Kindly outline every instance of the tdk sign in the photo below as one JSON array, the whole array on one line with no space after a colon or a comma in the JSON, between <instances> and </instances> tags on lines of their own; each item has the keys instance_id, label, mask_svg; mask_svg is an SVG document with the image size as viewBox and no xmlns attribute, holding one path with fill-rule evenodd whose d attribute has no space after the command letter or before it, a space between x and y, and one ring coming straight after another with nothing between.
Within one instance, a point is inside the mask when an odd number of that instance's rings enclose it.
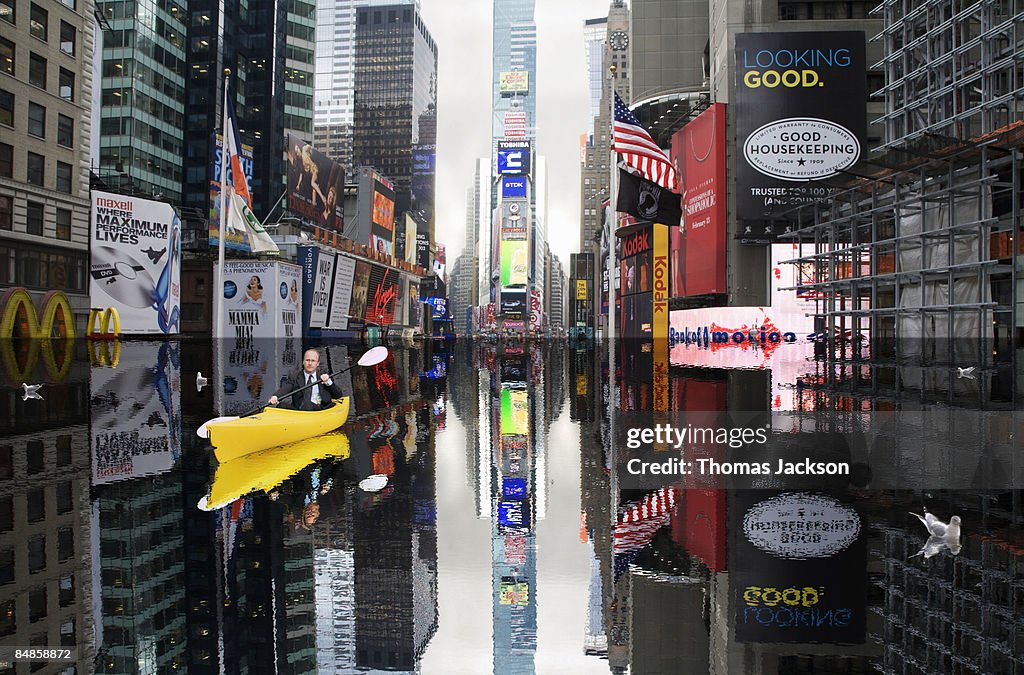
<instances>
[{"instance_id":1,"label":"tdk sign","mask_svg":"<svg viewBox=\"0 0 1024 675\"><path fill-rule=\"evenodd\" d=\"M526 178L518 176L504 176L502 180L502 198L508 198L517 197L522 198L526 197Z\"/></svg>"},{"instance_id":2,"label":"tdk sign","mask_svg":"<svg viewBox=\"0 0 1024 675\"><path fill-rule=\"evenodd\" d=\"M530 171L530 146L529 142L513 141L499 141L497 152L497 170L498 174L519 175L528 175Z\"/></svg>"}]
</instances>

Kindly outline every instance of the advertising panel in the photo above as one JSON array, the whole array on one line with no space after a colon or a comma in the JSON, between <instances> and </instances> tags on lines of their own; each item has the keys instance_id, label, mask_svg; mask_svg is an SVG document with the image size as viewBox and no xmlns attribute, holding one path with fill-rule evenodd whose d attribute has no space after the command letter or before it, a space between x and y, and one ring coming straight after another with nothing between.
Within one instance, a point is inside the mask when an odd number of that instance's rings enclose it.
<instances>
[{"instance_id":1,"label":"advertising panel","mask_svg":"<svg viewBox=\"0 0 1024 675\"><path fill-rule=\"evenodd\" d=\"M444 319L448 318L447 299L442 297L428 297L426 301L432 308L432 319Z\"/></svg>"},{"instance_id":2,"label":"advertising panel","mask_svg":"<svg viewBox=\"0 0 1024 675\"><path fill-rule=\"evenodd\" d=\"M502 287L515 286L525 286L528 281L528 247L526 241L510 241L502 240L501 245L501 257L500 280Z\"/></svg>"},{"instance_id":3,"label":"advertising panel","mask_svg":"<svg viewBox=\"0 0 1024 675\"><path fill-rule=\"evenodd\" d=\"M398 272L386 267L371 264L367 288L365 318L366 322L384 326L393 324L397 305L398 287Z\"/></svg>"},{"instance_id":4,"label":"advertising panel","mask_svg":"<svg viewBox=\"0 0 1024 675\"><path fill-rule=\"evenodd\" d=\"M389 255L394 255L394 226L395 192L393 186L382 177L375 173L373 183L373 192L371 218L371 239L370 243L372 250Z\"/></svg>"},{"instance_id":5,"label":"advertising panel","mask_svg":"<svg viewBox=\"0 0 1024 675\"><path fill-rule=\"evenodd\" d=\"M169 471L181 452L180 365L179 345L172 342L132 342L123 350L116 366L91 368L89 385L91 394L90 446L93 486Z\"/></svg>"},{"instance_id":6,"label":"advertising panel","mask_svg":"<svg viewBox=\"0 0 1024 675\"><path fill-rule=\"evenodd\" d=\"M405 214L405 261L411 264L416 264L417 258L417 236L418 226L416 222L410 214Z\"/></svg>"},{"instance_id":7,"label":"advertising panel","mask_svg":"<svg viewBox=\"0 0 1024 675\"><path fill-rule=\"evenodd\" d=\"M416 265L425 269L429 269L430 265L429 233L418 231L416 235Z\"/></svg>"},{"instance_id":8,"label":"advertising panel","mask_svg":"<svg viewBox=\"0 0 1024 675\"><path fill-rule=\"evenodd\" d=\"M502 478L502 499L524 499L527 495L527 482L525 478L507 477Z\"/></svg>"},{"instance_id":9,"label":"advertising panel","mask_svg":"<svg viewBox=\"0 0 1024 675\"><path fill-rule=\"evenodd\" d=\"M366 261L358 260L355 265L353 279L349 316L361 321L365 314L367 306L370 271L371 271L371 264Z\"/></svg>"},{"instance_id":10,"label":"advertising panel","mask_svg":"<svg viewBox=\"0 0 1024 675\"><path fill-rule=\"evenodd\" d=\"M499 73L499 93L503 95L520 94L526 94L529 90L529 72L525 70L515 70L511 71L503 71Z\"/></svg>"},{"instance_id":11,"label":"advertising panel","mask_svg":"<svg viewBox=\"0 0 1024 675\"><path fill-rule=\"evenodd\" d=\"M524 111L512 109L506 112L504 116L503 125L504 130L503 137L506 139L527 139L527 116Z\"/></svg>"},{"instance_id":12,"label":"advertising panel","mask_svg":"<svg viewBox=\"0 0 1024 675\"><path fill-rule=\"evenodd\" d=\"M526 198L526 185L527 179L523 176L502 176L502 199L513 198Z\"/></svg>"},{"instance_id":13,"label":"advertising panel","mask_svg":"<svg viewBox=\"0 0 1024 675\"><path fill-rule=\"evenodd\" d=\"M852 506L832 496L807 492L775 494L763 491L737 490L731 498L734 543L730 567L735 590L735 638L738 643L764 643L862 644L865 640L866 620L866 554L865 535L860 516Z\"/></svg>"},{"instance_id":14,"label":"advertising panel","mask_svg":"<svg viewBox=\"0 0 1024 675\"><path fill-rule=\"evenodd\" d=\"M436 160L436 145L415 145L412 149L412 156L413 166L410 184L411 192L411 210L421 213L424 217L421 223L428 230L434 216Z\"/></svg>"},{"instance_id":15,"label":"advertising panel","mask_svg":"<svg viewBox=\"0 0 1024 675\"><path fill-rule=\"evenodd\" d=\"M211 247L219 247L220 221L220 176L222 152L222 136L218 133L211 133L211 167L209 177L209 199L210 197L208 240ZM246 253L251 253L246 233L225 227L225 249ZM242 144L239 150L239 158L248 186L253 186L253 148L246 144ZM226 179L230 184L233 180L233 168L228 162Z\"/></svg>"},{"instance_id":16,"label":"advertising panel","mask_svg":"<svg viewBox=\"0 0 1024 675\"><path fill-rule=\"evenodd\" d=\"M543 304L541 291L535 288L530 290L530 299L529 303L530 313L530 329L535 330L540 329L543 325Z\"/></svg>"},{"instance_id":17,"label":"advertising panel","mask_svg":"<svg viewBox=\"0 0 1024 675\"><path fill-rule=\"evenodd\" d=\"M672 136L672 157L681 181L683 197L683 223L673 235L673 259L676 270L673 275L672 296L679 297L726 292L726 198L725 147L726 110L724 104L715 103Z\"/></svg>"},{"instance_id":18,"label":"advertising panel","mask_svg":"<svg viewBox=\"0 0 1024 675\"><path fill-rule=\"evenodd\" d=\"M288 134L287 210L315 226L338 232L344 231L343 199L345 172L343 167L295 136Z\"/></svg>"},{"instance_id":19,"label":"advertising panel","mask_svg":"<svg viewBox=\"0 0 1024 675\"><path fill-rule=\"evenodd\" d=\"M668 246L669 230L678 228L660 224L652 225L654 243L652 254L654 272L652 310L653 366L652 379L653 411L669 411L669 393L668 372L669 368L668 337L669 318L668 299L669 272L668 257L669 251Z\"/></svg>"},{"instance_id":20,"label":"advertising panel","mask_svg":"<svg viewBox=\"0 0 1024 675\"><path fill-rule=\"evenodd\" d=\"M518 606L524 607L529 605L529 580L510 576L503 576L499 586L499 604L503 605Z\"/></svg>"},{"instance_id":21,"label":"advertising panel","mask_svg":"<svg viewBox=\"0 0 1024 675\"><path fill-rule=\"evenodd\" d=\"M582 279L576 279L576 300L583 301L587 300L587 281Z\"/></svg>"},{"instance_id":22,"label":"advertising panel","mask_svg":"<svg viewBox=\"0 0 1024 675\"><path fill-rule=\"evenodd\" d=\"M225 265L224 281L225 315L227 326L225 333L240 339L286 337L298 336L299 314L302 307L302 295L300 284L304 285L301 267L278 261L227 261Z\"/></svg>"},{"instance_id":23,"label":"advertising panel","mask_svg":"<svg viewBox=\"0 0 1024 675\"><path fill-rule=\"evenodd\" d=\"M321 251L316 264L310 298L310 311L308 324L309 328L324 328L327 324L331 292L334 276L335 259L336 255L325 251Z\"/></svg>"},{"instance_id":24,"label":"advertising panel","mask_svg":"<svg viewBox=\"0 0 1024 675\"><path fill-rule=\"evenodd\" d=\"M421 324L421 318L422 305L419 294L419 284L411 282L409 283L408 304L408 324L414 327L419 327Z\"/></svg>"},{"instance_id":25,"label":"advertising panel","mask_svg":"<svg viewBox=\"0 0 1024 675\"><path fill-rule=\"evenodd\" d=\"M331 297L329 316L327 327L338 330L346 330L348 326L356 260L350 257L342 255L337 255L334 270L334 280Z\"/></svg>"},{"instance_id":26,"label":"advertising panel","mask_svg":"<svg viewBox=\"0 0 1024 675\"><path fill-rule=\"evenodd\" d=\"M500 309L501 313L506 320L504 325L509 326L509 319L523 319L527 311L527 305L525 289L510 290L511 289L502 289L500 300Z\"/></svg>"},{"instance_id":27,"label":"advertising panel","mask_svg":"<svg viewBox=\"0 0 1024 675\"><path fill-rule=\"evenodd\" d=\"M503 175L529 175L531 170L531 149L529 141L498 141L496 173Z\"/></svg>"},{"instance_id":28,"label":"advertising panel","mask_svg":"<svg viewBox=\"0 0 1024 675\"><path fill-rule=\"evenodd\" d=\"M527 229L529 205L526 201L502 201L501 210L501 240L506 241L522 241L527 239Z\"/></svg>"},{"instance_id":29,"label":"advertising panel","mask_svg":"<svg viewBox=\"0 0 1024 675\"><path fill-rule=\"evenodd\" d=\"M501 433L504 437L508 435L517 436L527 436L529 432L529 417L528 394L526 390L504 387L501 392Z\"/></svg>"},{"instance_id":30,"label":"advertising panel","mask_svg":"<svg viewBox=\"0 0 1024 675\"><path fill-rule=\"evenodd\" d=\"M740 220L761 221L750 225L759 229L740 235L747 241L771 241L776 235L765 222L794 206L828 198L831 192L821 181L853 166L860 157L865 142L866 62L864 33L859 31L819 31L775 33L737 33L736 38L736 76L737 216Z\"/></svg>"},{"instance_id":31,"label":"advertising panel","mask_svg":"<svg viewBox=\"0 0 1024 675\"><path fill-rule=\"evenodd\" d=\"M92 191L90 251L90 302L92 307L115 308L120 315L122 334L178 334L180 327L181 222L173 207L165 203L96 191Z\"/></svg>"}]
</instances>

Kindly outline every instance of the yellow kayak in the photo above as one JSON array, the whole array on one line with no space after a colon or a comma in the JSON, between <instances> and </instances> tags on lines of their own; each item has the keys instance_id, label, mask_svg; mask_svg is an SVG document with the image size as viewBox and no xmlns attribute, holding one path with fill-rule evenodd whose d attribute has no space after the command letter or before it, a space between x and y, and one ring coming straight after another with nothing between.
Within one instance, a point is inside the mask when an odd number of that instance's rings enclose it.
<instances>
[{"instance_id":1,"label":"yellow kayak","mask_svg":"<svg viewBox=\"0 0 1024 675\"><path fill-rule=\"evenodd\" d=\"M256 491L268 492L315 461L329 457L344 459L351 453L348 436L340 431L286 445L257 451L220 464L216 469L209 496L200 502L200 509L209 510L221 508L241 497Z\"/></svg>"},{"instance_id":2,"label":"yellow kayak","mask_svg":"<svg viewBox=\"0 0 1024 675\"><path fill-rule=\"evenodd\" d=\"M209 421L205 426L218 462L226 462L244 455L269 448L297 442L327 433L343 425L347 421L350 405L350 397L335 399L332 407L317 411L305 411L268 407L261 412L250 416Z\"/></svg>"}]
</instances>

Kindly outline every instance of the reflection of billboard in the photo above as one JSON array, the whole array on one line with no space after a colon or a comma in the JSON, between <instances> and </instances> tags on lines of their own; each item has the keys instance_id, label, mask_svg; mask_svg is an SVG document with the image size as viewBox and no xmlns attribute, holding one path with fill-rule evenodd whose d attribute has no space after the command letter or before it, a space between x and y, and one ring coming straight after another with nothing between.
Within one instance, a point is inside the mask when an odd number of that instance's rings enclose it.
<instances>
[{"instance_id":1,"label":"reflection of billboard","mask_svg":"<svg viewBox=\"0 0 1024 675\"><path fill-rule=\"evenodd\" d=\"M180 308L181 222L173 207L165 203L96 191L92 191L92 215L90 269L90 302L93 307L115 307L120 317L121 329L124 334L176 334L180 331L179 316Z\"/></svg>"},{"instance_id":2,"label":"reflection of billboard","mask_svg":"<svg viewBox=\"0 0 1024 675\"><path fill-rule=\"evenodd\" d=\"M866 548L861 520L855 509L835 498L823 494L800 493L775 494L763 491L739 490L730 496L733 540L730 566L735 605L735 641L750 643L808 643L859 644L864 642L866 625Z\"/></svg>"},{"instance_id":3,"label":"reflection of billboard","mask_svg":"<svg viewBox=\"0 0 1024 675\"><path fill-rule=\"evenodd\" d=\"M524 501L499 501L497 505L497 518L499 526L515 528L525 528L529 526L528 513L529 511L528 502Z\"/></svg>"},{"instance_id":4,"label":"reflection of billboard","mask_svg":"<svg viewBox=\"0 0 1024 675\"><path fill-rule=\"evenodd\" d=\"M528 395L526 390L506 388L501 391L501 435L527 436L529 432L529 418Z\"/></svg>"},{"instance_id":5,"label":"reflection of billboard","mask_svg":"<svg viewBox=\"0 0 1024 675\"><path fill-rule=\"evenodd\" d=\"M524 499L527 494L527 482L525 478L507 477L502 478L502 498L507 500Z\"/></svg>"},{"instance_id":6,"label":"reflection of billboard","mask_svg":"<svg viewBox=\"0 0 1024 675\"><path fill-rule=\"evenodd\" d=\"M290 337L299 335L299 314L302 308L302 292L300 288L302 267L279 261L226 261L223 286L226 327L223 334L241 338Z\"/></svg>"},{"instance_id":7,"label":"reflection of billboard","mask_svg":"<svg viewBox=\"0 0 1024 675\"><path fill-rule=\"evenodd\" d=\"M389 325L393 323L397 306L398 284L398 272L389 268L376 265L372 265L367 286L365 320L380 325Z\"/></svg>"},{"instance_id":8,"label":"reflection of billboard","mask_svg":"<svg viewBox=\"0 0 1024 675\"><path fill-rule=\"evenodd\" d=\"M512 577L502 577L499 588L499 604L503 605L518 606L529 606L529 582L525 579L519 579Z\"/></svg>"},{"instance_id":9,"label":"reflection of billboard","mask_svg":"<svg viewBox=\"0 0 1024 675\"><path fill-rule=\"evenodd\" d=\"M501 241L501 263L500 282L503 287L510 286L526 286L528 279L528 247L526 241Z\"/></svg>"},{"instance_id":10,"label":"reflection of billboard","mask_svg":"<svg viewBox=\"0 0 1024 675\"><path fill-rule=\"evenodd\" d=\"M726 219L725 135L726 117L724 104L716 103L672 136L672 159L679 172L682 187L684 219L681 228L673 228L673 280L671 296L689 296L712 293L723 293L726 289L725 273Z\"/></svg>"},{"instance_id":11,"label":"reflection of billboard","mask_svg":"<svg viewBox=\"0 0 1024 675\"><path fill-rule=\"evenodd\" d=\"M279 339L255 339L244 337L216 341L213 377L211 379L215 409L223 409L225 414L230 415L248 411L266 403L267 398L281 385L282 379L301 367L301 338Z\"/></svg>"},{"instance_id":12,"label":"reflection of billboard","mask_svg":"<svg viewBox=\"0 0 1024 675\"><path fill-rule=\"evenodd\" d=\"M515 70L513 71L503 71L499 73L499 92L501 95L524 94L529 91L529 72L525 70Z\"/></svg>"},{"instance_id":13,"label":"reflection of billboard","mask_svg":"<svg viewBox=\"0 0 1024 675\"><path fill-rule=\"evenodd\" d=\"M343 198L344 184L344 168L300 139L289 134L287 138L288 152L288 165L287 184L288 196L287 207L289 211L317 226L339 232L344 228Z\"/></svg>"},{"instance_id":14,"label":"reflection of billboard","mask_svg":"<svg viewBox=\"0 0 1024 675\"><path fill-rule=\"evenodd\" d=\"M133 342L124 347L116 367L93 367L90 376L91 411L90 448L92 459L92 483L96 485L160 473L171 469L181 449L180 371L179 346L172 342Z\"/></svg>"}]
</instances>

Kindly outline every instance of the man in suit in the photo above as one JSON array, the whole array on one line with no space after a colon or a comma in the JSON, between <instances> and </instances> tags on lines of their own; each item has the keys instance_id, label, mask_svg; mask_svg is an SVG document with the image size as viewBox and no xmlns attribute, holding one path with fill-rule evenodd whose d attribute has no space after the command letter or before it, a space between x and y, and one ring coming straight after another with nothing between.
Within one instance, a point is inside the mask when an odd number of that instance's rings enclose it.
<instances>
[{"instance_id":1,"label":"man in suit","mask_svg":"<svg viewBox=\"0 0 1024 675\"><path fill-rule=\"evenodd\" d=\"M270 405L277 405L282 397L289 393L307 386L316 382L316 386L312 386L295 393L282 403L282 407L286 407L298 410L317 410L329 407L333 398L339 398L344 395L339 385L333 382L328 373L318 374L320 359L317 349L307 349L303 356L303 370L288 378L269 400Z\"/></svg>"}]
</instances>

